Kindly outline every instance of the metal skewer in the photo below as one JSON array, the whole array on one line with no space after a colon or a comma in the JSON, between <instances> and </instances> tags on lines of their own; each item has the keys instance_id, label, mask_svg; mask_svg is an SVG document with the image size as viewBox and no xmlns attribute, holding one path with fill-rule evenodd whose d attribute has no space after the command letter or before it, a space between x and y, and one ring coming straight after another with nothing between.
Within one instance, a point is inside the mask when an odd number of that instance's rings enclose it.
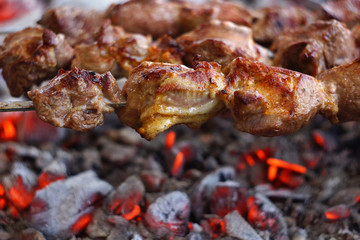
<instances>
[{"instance_id":1,"label":"metal skewer","mask_svg":"<svg viewBox=\"0 0 360 240\"><path fill-rule=\"evenodd\" d=\"M34 106L32 101L14 101L12 102L0 102L0 112L7 112L26 111L31 111L35 110ZM110 104L110 106L115 107L113 108L118 108L126 105L126 103L124 100L123 102Z\"/></svg>"}]
</instances>

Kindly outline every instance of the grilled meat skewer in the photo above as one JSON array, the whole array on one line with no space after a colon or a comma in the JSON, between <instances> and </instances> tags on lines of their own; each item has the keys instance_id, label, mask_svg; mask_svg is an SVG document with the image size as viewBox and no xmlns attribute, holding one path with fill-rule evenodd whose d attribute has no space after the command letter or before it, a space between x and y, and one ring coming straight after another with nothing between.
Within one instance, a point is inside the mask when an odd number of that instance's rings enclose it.
<instances>
[{"instance_id":1,"label":"grilled meat skewer","mask_svg":"<svg viewBox=\"0 0 360 240\"><path fill-rule=\"evenodd\" d=\"M69 72L62 71L44 87L30 91L28 95L32 99L36 111L41 119L59 127L66 127L81 131L89 130L103 123L105 113L115 111L122 122L138 131L143 137L149 140L154 138L161 132L177 124L186 124L190 127L196 128L222 111L228 109L233 113L235 129L257 135L268 136L275 136L293 133L308 123L315 115L319 113L330 119L333 124L347 121L360 120L359 81L360 61L326 71L317 79L311 76L278 67L271 67L261 63L238 57L221 73L221 66L213 62L196 62L195 67L191 68L182 65L156 62L143 62L131 72L128 80L121 91L110 73L100 74L76 68Z\"/></svg>"}]
</instances>

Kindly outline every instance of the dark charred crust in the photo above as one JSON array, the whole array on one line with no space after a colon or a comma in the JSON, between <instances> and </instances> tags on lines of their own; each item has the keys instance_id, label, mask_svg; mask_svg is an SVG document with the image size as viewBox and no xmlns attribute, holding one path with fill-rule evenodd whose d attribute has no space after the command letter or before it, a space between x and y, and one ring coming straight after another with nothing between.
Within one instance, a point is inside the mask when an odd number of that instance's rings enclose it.
<instances>
[{"instance_id":1,"label":"dark charred crust","mask_svg":"<svg viewBox=\"0 0 360 240\"><path fill-rule=\"evenodd\" d=\"M252 104L257 101L262 98L261 97L257 95L251 94L245 94L239 91L235 91L234 93L235 97L237 103L240 103L244 105L248 105Z\"/></svg>"}]
</instances>

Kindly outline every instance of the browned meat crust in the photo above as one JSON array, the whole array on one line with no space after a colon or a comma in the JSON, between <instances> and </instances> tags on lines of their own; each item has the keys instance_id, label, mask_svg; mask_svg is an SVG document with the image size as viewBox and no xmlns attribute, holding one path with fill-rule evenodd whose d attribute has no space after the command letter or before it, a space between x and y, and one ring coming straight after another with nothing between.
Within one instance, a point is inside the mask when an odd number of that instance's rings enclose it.
<instances>
[{"instance_id":1,"label":"browned meat crust","mask_svg":"<svg viewBox=\"0 0 360 240\"><path fill-rule=\"evenodd\" d=\"M344 65L330 69L324 72L317 77L319 81L323 84L328 93L330 93L336 100L339 110L336 115L334 115L329 119L334 123L344 122L351 121L360 121L360 93L359 89L360 83L360 59L357 60L349 64Z\"/></svg>"},{"instance_id":2,"label":"browned meat crust","mask_svg":"<svg viewBox=\"0 0 360 240\"><path fill-rule=\"evenodd\" d=\"M200 62L192 69L179 65L164 63L144 62L133 70L122 91L127 101L127 105L117 111L119 119L125 124L135 129L145 138L150 140L173 125L182 123L194 128L201 126L206 121L220 112L224 107L223 103L215 98L217 92L225 87L224 77L220 70L220 66L216 63Z\"/></svg>"},{"instance_id":3,"label":"browned meat crust","mask_svg":"<svg viewBox=\"0 0 360 240\"><path fill-rule=\"evenodd\" d=\"M116 104L121 102L120 90L111 74L107 73L100 75L90 71L75 69L67 72L60 70L58 75L54 78L44 87L30 91L28 94L32 100L38 116L44 121L58 127L62 127L71 128L77 131L84 131L89 130L103 123L104 119L104 113L109 113L115 110L109 104Z\"/></svg>"},{"instance_id":4,"label":"browned meat crust","mask_svg":"<svg viewBox=\"0 0 360 240\"><path fill-rule=\"evenodd\" d=\"M360 1L358 0L334 0L325 2L321 5L325 15L325 19L335 19L339 21L343 22L350 28L351 28L357 24L360 24Z\"/></svg>"},{"instance_id":5,"label":"browned meat crust","mask_svg":"<svg viewBox=\"0 0 360 240\"><path fill-rule=\"evenodd\" d=\"M305 26L313 22L315 17L311 12L304 8L299 6L288 6L277 6L260 9L261 17L256 20L252 27L253 32L253 36L256 41L261 43L265 45L270 45L277 36L284 31L302 26Z\"/></svg>"},{"instance_id":6,"label":"browned meat crust","mask_svg":"<svg viewBox=\"0 0 360 240\"><path fill-rule=\"evenodd\" d=\"M63 6L61 7L53 8L44 13L42 17L38 22L41 25L46 28L50 29L56 33L63 33L66 37L66 38L72 46L82 43L89 43L93 42L96 33L100 27L104 19L104 14L95 10L88 10L71 6Z\"/></svg>"},{"instance_id":7,"label":"browned meat crust","mask_svg":"<svg viewBox=\"0 0 360 240\"><path fill-rule=\"evenodd\" d=\"M287 31L280 35L273 44L272 48L277 51L273 63L274 65L302 72L314 76L332 67L348 63L354 60L358 55L358 50L350 30L343 24L335 20L329 21L318 21L306 27L302 27Z\"/></svg>"},{"instance_id":8,"label":"browned meat crust","mask_svg":"<svg viewBox=\"0 0 360 240\"><path fill-rule=\"evenodd\" d=\"M219 91L219 97L223 99L226 105L231 110L235 123L235 129L257 135L268 136L275 136L292 133L296 131L308 123L308 121L320 112L328 116L337 112L337 106L332 97L325 92L322 85L313 77L286 69L276 67L272 67L240 57L234 60L226 71L230 72L226 77L228 84L224 91Z\"/></svg>"},{"instance_id":9,"label":"browned meat crust","mask_svg":"<svg viewBox=\"0 0 360 240\"><path fill-rule=\"evenodd\" d=\"M38 84L43 80L49 77L53 77L59 68L63 68L69 66L72 58L73 58L73 50L67 42L62 34L57 35L51 31L38 26L30 28L30 27L18 32L10 34L5 38L2 48L0 50L0 68L3 68L2 74L6 82L12 96L19 97L26 91L30 89L33 85Z\"/></svg>"},{"instance_id":10,"label":"browned meat crust","mask_svg":"<svg viewBox=\"0 0 360 240\"><path fill-rule=\"evenodd\" d=\"M189 33L186 33L177 38L177 41L184 49L185 56L183 61L190 66L195 56L200 56L200 59L204 61L215 61L224 67L229 64L232 60L239 56L248 58L252 60L263 61L261 62L269 63L270 51L255 43L252 38L252 33L251 29L245 26L239 26L229 22L225 22L214 20L209 23L205 23Z\"/></svg>"},{"instance_id":11,"label":"browned meat crust","mask_svg":"<svg viewBox=\"0 0 360 240\"><path fill-rule=\"evenodd\" d=\"M122 26L127 32L145 34L143 35L150 34L152 37L157 38L167 34L173 36L178 35L180 31L180 22L179 20L181 4L177 1L167 0L134 0L112 5L108 10L107 16L109 17L114 25Z\"/></svg>"},{"instance_id":12,"label":"browned meat crust","mask_svg":"<svg viewBox=\"0 0 360 240\"><path fill-rule=\"evenodd\" d=\"M109 71L116 77L127 76L129 71L138 65L147 57L148 49L151 44L151 38L143 35L126 33L122 27L111 25L110 21L108 20L104 22L97 35L97 41L90 44L80 44L75 47L75 57L72 63L72 66L102 73Z\"/></svg>"}]
</instances>

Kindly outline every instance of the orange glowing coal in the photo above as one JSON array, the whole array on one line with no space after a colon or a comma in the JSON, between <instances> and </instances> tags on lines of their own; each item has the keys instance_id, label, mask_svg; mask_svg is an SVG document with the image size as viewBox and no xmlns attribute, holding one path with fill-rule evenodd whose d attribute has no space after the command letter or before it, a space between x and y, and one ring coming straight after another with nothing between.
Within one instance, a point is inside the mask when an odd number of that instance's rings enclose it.
<instances>
[{"instance_id":1,"label":"orange glowing coal","mask_svg":"<svg viewBox=\"0 0 360 240\"><path fill-rule=\"evenodd\" d=\"M172 176L178 176L182 169L184 164L184 156L183 152L180 152L176 155L171 172Z\"/></svg>"},{"instance_id":2,"label":"orange glowing coal","mask_svg":"<svg viewBox=\"0 0 360 240\"><path fill-rule=\"evenodd\" d=\"M15 127L13 123L10 119L5 119L0 125L0 136L1 140L5 141L14 140L16 139L16 131Z\"/></svg>"},{"instance_id":3,"label":"orange glowing coal","mask_svg":"<svg viewBox=\"0 0 360 240\"><path fill-rule=\"evenodd\" d=\"M312 135L314 140L318 146L323 147L321 148L325 148L326 146L326 142L322 135L320 133L316 132L315 131Z\"/></svg>"},{"instance_id":4,"label":"orange glowing coal","mask_svg":"<svg viewBox=\"0 0 360 240\"><path fill-rule=\"evenodd\" d=\"M123 213L122 216L124 218L127 220L129 220L133 219L138 216L141 212L140 206L136 204L134 204L132 210L126 213Z\"/></svg>"},{"instance_id":5,"label":"orange glowing coal","mask_svg":"<svg viewBox=\"0 0 360 240\"><path fill-rule=\"evenodd\" d=\"M176 133L173 131L169 131L167 135L166 134L165 144L165 148L167 149L171 149L174 145L176 138Z\"/></svg>"},{"instance_id":6,"label":"orange glowing coal","mask_svg":"<svg viewBox=\"0 0 360 240\"><path fill-rule=\"evenodd\" d=\"M275 158L268 158L267 160L267 164L272 166L276 166L276 167L290 170L301 174L305 174L307 170L306 167L300 165L287 162L286 161Z\"/></svg>"},{"instance_id":7,"label":"orange glowing coal","mask_svg":"<svg viewBox=\"0 0 360 240\"><path fill-rule=\"evenodd\" d=\"M345 205L344 204L340 204L340 205L335 206L327 210L324 214L326 218L327 219L332 221L344 219L350 216L350 212L349 208Z\"/></svg>"},{"instance_id":8,"label":"orange glowing coal","mask_svg":"<svg viewBox=\"0 0 360 240\"><path fill-rule=\"evenodd\" d=\"M51 183L56 181L65 179L65 176L54 176L46 172L43 172L38 178L38 190L44 188L50 184Z\"/></svg>"},{"instance_id":9,"label":"orange glowing coal","mask_svg":"<svg viewBox=\"0 0 360 240\"><path fill-rule=\"evenodd\" d=\"M75 234L79 233L80 232L85 229L92 219L92 214L88 213L80 217L79 218L73 225L71 228L71 231Z\"/></svg>"},{"instance_id":10,"label":"orange glowing coal","mask_svg":"<svg viewBox=\"0 0 360 240\"><path fill-rule=\"evenodd\" d=\"M15 185L11 187L11 188L7 190L7 196L10 201L14 204L14 206L20 210L27 208L30 204L34 196L34 191L31 191L27 190L26 186L25 186L21 177L18 177Z\"/></svg>"},{"instance_id":11,"label":"orange glowing coal","mask_svg":"<svg viewBox=\"0 0 360 240\"><path fill-rule=\"evenodd\" d=\"M244 154L244 156L243 156L245 160L248 164L250 166L254 166L255 165L255 161L253 157L249 154Z\"/></svg>"},{"instance_id":12,"label":"orange glowing coal","mask_svg":"<svg viewBox=\"0 0 360 240\"><path fill-rule=\"evenodd\" d=\"M278 167L276 166L270 165L268 169L268 180L270 181L274 181L276 179L278 171Z\"/></svg>"}]
</instances>

